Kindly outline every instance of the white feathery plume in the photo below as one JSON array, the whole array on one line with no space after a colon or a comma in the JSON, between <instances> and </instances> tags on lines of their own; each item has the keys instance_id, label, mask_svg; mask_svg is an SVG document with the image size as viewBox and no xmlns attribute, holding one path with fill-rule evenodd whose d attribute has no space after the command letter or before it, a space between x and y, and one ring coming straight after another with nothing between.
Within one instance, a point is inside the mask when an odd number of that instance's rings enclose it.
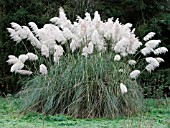
<instances>
[{"instance_id":1,"label":"white feathery plume","mask_svg":"<svg viewBox=\"0 0 170 128\"><path fill-rule=\"evenodd\" d=\"M11 59L16 59L17 57L13 55L8 55L8 58Z\"/></svg>"},{"instance_id":2,"label":"white feathery plume","mask_svg":"<svg viewBox=\"0 0 170 128\"><path fill-rule=\"evenodd\" d=\"M34 35L27 26L23 26L24 31L27 33L27 38L31 43L32 45L39 49L41 49L42 44L40 42Z\"/></svg>"},{"instance_id":3,"label":"white feathery plume","mask_svg":"<svg viewBox=\"0 0 170 128\"><path fill-rule=\"evenodd\" d=\"M79 46L80 48L80 43L79 43L74 39L73 38L70 44L70 48L72 52L73 53Z\"/></svg>"},{"instance_id":4,"label":"white feathery plume","mask_svg":"<svg viewBox=\"0 0 170 128\"><path fill-rule=\"evenodd\" d=\"M54 40L55 42L56 38L57 37L55 37L57 32L58 32L57 28L58 30L58 27L52 24L45 24L42 29L44 32L45 30L46 35L46 39L45 37L44 41L49 41L47 40L53 41ZM49 43L50 45L50 42Z\"/></svg>"},{"instance_id":5,"label":"white feathery plume","mask_svg":"<svg viewBox=\"0 0 170 128\"><path fill-rule=\"evenodd\" d=\"M141 53L145 56L149 54L154 51L153 49L146 47L142 49L141 48Z\"/></svg>"},{"instance_id":6,"label":"white feathery plume","mask_svg":"<svg viewBox=\"0 0 170 128\"><path fill-rule=\"evenodd\" d=\"M130 73L130 78L135 79L137 78L140 73L140 71L139 70L135 70Z\"/></svg>"},{"instance_id":7,"label":"white feathery plume","mask_svg":"<svg viewBox=\"0 0 170 128\"><path fill-rule=\"evenodd\" d=\"M25 70L18 70L14 73L18 73L22 75L30 75L34 72L31 71Z\"/></svg>"},{"instance_id":8,"label":"white feathery plume","mask_svg":"<svg viewBox=\"0 0 170 128\"><path fill-rule=\"evenodd\" d=\"M64 52L63 47L60 45L55 45L55 51L56 49L55 53L56 52L58 56L62 56Z\"/></svg>"},{"instance_id":9,"label":"white feathery plume","mask_svg":"<svg viewBox=\"0 0 170 128\"><path fill-rule=\"evenodd\" d=\"M38 34L38 29L37 25L33 22L30 22L28 23L32 30L37 36Z\"/></svg>"},{"instance_id":10,"label":"white feathery plume","mask_svg":"<svg viewBox=\"0 0 170 128\"><path fill-rule=\"evenodd\" d=\"M94 44L96 44L101 41L100 40L99 34L97 30L94 30L93 34L91 35L91 39Z\"/></svg>"},{"instance_id":11,"label":"white feathery plume","mask_svg":"<svg viewBox=\"0 0 170 128\"><path fill-rule=\"evenodd\" d=\"M18 24L13 22L12 21L11 25L14 29L19 37L22 39L26 39L27 38L27 34L26 31L23 30L25 29L21 28L23 27Z\"/></svg>"},{"instance_id":12,"label":"white feathery plume","mask_svg":"<svg viewBox=\"0 0 170 128\"><path fill-rule=\"evenodd\" d=\"M46 32L44 28L42 28L38 30L38 34L37 35L40 41L42 42L48 40L49 40L49 38L47 34L47 30Z\"/></svg>"},{"instance_id":13,"label":"white feathery plume","mask_svg":"<svg viewBox=\"0 0 170 128\"><path fill-rule=\"evenodd\" d=\"M86 34L87 38L86 36L87 40L91 40L91 37L93 33L94 29L91 27L93 26L92 23L88 23L86 20L87 24L86 29Z\"/></svg>"},{"instance_id":14,"label":"white feathery plume","mask_svg":"<svg viewBox=\"0 0 170 128\"><path fill-rule=\"evenodd\" d=\"M19 59L13 55L9 55L8 58L9 58L6 62L9 64L14 64L19 61Z\"/></svg>"},{"instance_id":15,"label":"white feathery plume","mask_svg":"<svg viewBox=\"0 0 170 128\"><path fill-rule=\"evenodd\" d=\"M68 28L64 28L63 33L64 37L69 40L69 39L73 38L73 34L72 33Z\"/></svg>"},{"instance_id":16,"label":"white feathery plume","mask_svg":"<svg viewBox=\"0 0 170 128\"><path fill-rule=\"evenodd\" d=\"M108 40L111 39L113 30L114 30L113 27L113 18L109 18L108 20L104 25L105 30L104 33L104 38L105 36Z\"/></svg>"},{"instance_id":17,"label":"white feathery plume","mask_svg":"<svg viewBox=\"0 0 170 128\"><path fill-rule=\"evenodd\" d=\"M87 57L89 51L87 46L85 46L82 51L82 55L86 57Z\"/></svg>"},{"instance_id":18,"label":"white feathery plume","mask_svg":"<svg viewBox=\"0 0 170 128\"><path fill-rule=\"evenodd\" d=\"M8 28L7 29L10 34L10 36L15 42L19 43L22 39L14 29Z\"/></svg>"},{"instance_id":19,"label":"white feathery plume","mask_svg":"<svg viewBox=\"0 0 170 128\"><path fill-rule=\"evenodd\" d=\"M99 13L97 12L99 11L95 11L94 16L93 23L96 24L101 21L101 18Z\"/></svg>"},{"instance_id":20,"label":"white feathery plume","mask_svg":"<svg viewBox=\"0 0 170 128\"><path fill-rule=\"evenodd\" d=\"M102 38L99 34L97 30L94 30L94 31L91 36L91 40L93 43L94 44L95 44L99 52L100 51L104 51L105 49L104 44L105 46L104 42L104 38Z\"/></svg>"},{"instance_id":21,"label":"white feathery plume","mask_svg":"<svg viewBox=\"0 0 170 128\"><path fill-rule=\"evenodd\" d=\"M148 64L145 68L147 71L151 73L151 71L153 71L156 67L155 68L152 64Z\"/></svg>"},{"instance_id":22,"label":"white feathery plume","mask_svg":"<svg viewBox=\"0 0 170 128\"><path fill-rule=\"evenodd\" d=\"M131 32L130 26L132 26L132 24L128 23L124 25L121 25L120 23L119 28L119 33L118 33L120 37L120 39L124 37L129 38L134 34L132 33ZM134 37L135 39L135 36Z\"/></svg>"},{"instance_id":23,"label":"white feathery plume","mask_svg":"<svg viewBox=\"0 0 170 128\"><path fill-rule=\"evenodd\" d=\"M160 57L157 57L155 58L159 63L164 62L164 59Z\"/></svg>"},{"instance_id":24,"label":"white feathery plume","mask_svg":"<svg viewBox=\"0 0 170 128\"><path fill-rule=\"evenodd\" d=\"M33 53L27 53L26 55L28 56L28 60L33 61L38 59L38 56Z\"/></svg>"},{"instance_id":25,"label":"white feathery plume","mask_svg":"<svg viewBox=\"0 0 170 128\"><path fill-rule=\"evenodd\" d=\"M49 56L49 49L46 45L42 45L41 50L41 54L45 56L47 59Z\"/></svg>"},{"instance_id":26,"label":"white feathery plume","mask_svg":"<svg viewBox=\"0 0 170 128\"><path fill-rule=\"evenodd\" d=\"M18 59L23 63L27 60L28 60L28 56L24 54L20 54L22 55L19 55Z\"/></svg>"},{"instance_id":27,"label":"white feathery plume","mask_svg":"<svg viewBox=\"0 0 170 128\"><path fill-rule=\"evenodd\" d=\"M47 67L43 64L41 64L40 67L40 73L43 75L47 75L48 71L47 72Z\"/></svg>"},{"instance_id":28,"label":"white feathery plume","mask_svg":"<svg viewBox=\"0 0 170 128\"><path fill-rule=\"evenodd\" d=\"M134 27L131 32L132 33L134 34L136 29Z\"/></svg>"},{"instance_id":29,"label":"white feathery plume","mask_svg":"<svg viewBox=\"0 0 170 128\"><path fill-rule=\"evenodd\" d=\"M85 20L89 22L91 22L91 18L90 13L86 12L85 15Z\"/></svg>"},{"instance_id":30,"label":"white feathery plume","mask_svg":"<svg viewBox=\"0 0 170 128\"><path fill-rule=\"evenodd\" d=\"M13 28L17 31L18 31L23 28L18 24L14 22L13 22L11 23L10 23Z\"/></svg>"},{"instance_id":31,"label":"white feathery plume","mask_svg":"<svg viewBox=\"0 0 170 128\"><path fill-rule=\"evenodd\" d=\"M92 54L93 53L94 45L91 41L88 45L89 52L88 53L88 54Z\"/></svg>"},{"instance_id":32,"label":"white feathery plume","mask_svg":"<svg viewBox=\"0 0 170 128\"><path fill-rule=\"evenodd\" d=\"M127 87L122 83L120 83L120 89L122 94L127 93Z\"/></svg>"},{"instance_id":33,"label":"white feathery plume","mask_svg":"<svg viewBox=\"0 0 170 128\"><path fill-rule=\"evenodd\" d=\"M55 40L57 40L59 42L64 42L66 39L63 34L63 33L59 28L58 26L54 26L53 24L53 29L52 33L55 38Z\"/></svg>"},{"instance_id":34,"label":"white feathery plume","mask_svg":"<svg viewBox=\"0 0 170 128\"><path fill-rule=\"evenodd\" d=\"M58 56L57 52L54 52L54 56L53 60L54 58L54 63L57 63L55 64L59 63L60 56Z\"/></svg>"},{"instance_id":35,"label":"white feathery plume","mask_svg":"<svg viewBox=\"0 0 170 128\"><path fill-rule=\"evenodd\" d=\"M27 35L31 32L29 28L26 26L22 26L22 28L25 32L26 34L27 32Z\"/></svg>"},{"instance_id":36,"label":"white feathery plume","mask_svg":"<svg viewBox=\"0 0 170 128\"><path fill-rule=\"evenodd\" d=\"M42 45L42 43L34 36L32 32L30 34L29 32L28 39L31 43L33 47L34 46L39 49L41 49Z\"/></svg>"},{"instance_id":37,"label":"white feathery plume","mask_svg":"<svg viewBox=\"0 0 170 128\"><path fill-rule=\"evenodd\" d=\"M136 63L136 61L134 60L129 60L128 63L130 65L135 65Z\"/></svg>"},{"instance_id":38,"label":"white feathery plume","mask_svg":"<svg viewBox=\"0 0 170 128\"><path fill-rule=\"evenodd\" d=\"M59 9L59 13L60 23L59 25L58 23L59 27L63 28L67 28L71 29L72 27L71 21L67 19L66 15L63 8L61 6Z\"/></svg>"},{"instance_id":39,"label":"white feathery plume","mask_svg":"<svg viewBox=\"0 0 170 128\"><path fill-rule=\"evenodd\" d=\"M124 57L128 55L128 53L127 52L123 52L119 54Z\"/></svg>"},{"instance_id":40,"label":"white feathery plume","mask_svg":"<svg viewBox=\"0 0 170 128\"><path fill-rule=\"evenodd\" d=\"M126 48L128 47L129 41L127 38L123 38L118 42L117 42L114 48L114 51L117 53L126 53Z\"/></svg>"},{"instance_id":41,"label":"white feathery plume","mask_svg":"<svg viewBox=\"0 0 170 128\"><path fill-rule=\"evenodd\" d=\"M165 47L160 47L154 50L154 54L157 55L168 52L168 49Z\"/></svg>"},{"instance_id":42,"label":"white feathery plume","mask_svg":"<svg viewBox=\"0 0 170 128\"><path fill-rule=\"evenodd\" d=\"M102 34L103 32L103 27L101 27L105 24L101 21L101 19L100 15L97 10L94 14L94 17L92 21L92 26L90 27L94 30L92 31L97 30L98 32L98 33Z\"/></svg>"},{"instance_id":43,"label":"white feathery plume","mask_svg":"<svg viewBox=\"0 0 170 128\"><path fill-rule=\"evenodd\" d=\"M24 26L21 27L23 28L19 30L21 31L17 31L19 35L21 38L22 39L27 39L28 37L28 32L26 31Z\"/></svg>"},{"instance_id":44,"label":"white feathery plume","mask_svg":"<svg viewBox=\"0 0 170 128\"><path fill-rule=\"evenodd\" d=\"M104 39L101 39L101 40L96 46L99 52L105 51L106 49Z\"/></svg>"},{"instance_id":45,"label":"white feathery plume","mask_svg":"<svg viewBox=\"0 0 170 128\"><path fill-rule=\"evenodd\" d=\"M148 40L150 41L146 42L145 46L148 48L154 49L154 48L158 46L161 41L159 40Z\"/></svg>"},{"instance_id":46,"label":"white feathery plume","mask_svg":"<svg viewBox=\"0 0 170 128\"><path fill-rule=\"evenodd\" d=\"M129 37L129 44L127 46L126 50L128 54L135 54L136 53L138 49L142 44L139 40L139 39L135 37L135 34L130 34ZM130 29L129 32L127 33L130 33Z\"/></svg>"},{"instance_id":47,"label":"white feathery plume","mask_svg":"<svg viewBox=\"0 0 170 128\"><path fill-rule=\"evenodd\" d=\"M59 16L61 20L66 21L67 19L66 15L63 8L61 6L59 9Z\"/></svg>"},{"instance_id":48,"label":"white feathery plume","mask_svg":"<svg viewBox=\"0 0 170 128\"><path fill-rule=\"evenodd\" d=\"M94 46L92 42L91 41L88 45L88 47L86 46L83 48L82 53L83 56L87 57L88 54L92 54L93 52L93 50Z\"/></svg>"},{"instance_id":49,"label":"white feathery plume","mask_svg":"<svg viewBox=\"0 0 170 128\"><path fill-rule=\"evenodd\" d=\"M119 22L119 19L117 18L113 25L113 26L112 30L113 28L112 36L113 42L116 43L122 39L123 38L120 33L121 33L121 30L122 26ZM124 31L123 33L125 33Z\"/></svg>"},{"instance_id":50,"label":"white feathery plume","mask_svg":"<svg viewBox=\"0 0 170 128\"><path fill-rule=\"evenodd\" d=\"M51 53L52 52L53 52L55 44L56 44L56 41L52 39L52 40L43 41L43 45L46 45Z\"/></svg>"},{"instance_id":51,"label":"white feathery plume","mask_svg":"<svg viewBox=\"0 0 170 128\"><path fill-rule=\"evenodd\" d=\"M16 72L17 70L21 70L24 66L24 65L20 60L14 64L13 65L10 70L12 72Z\"/></svg>"},{"instance_id":52,"label":"white feathery plume","mask_svg":"<svg viewBox=\"0 0 170 128\"><path fill-rule=\"evenodd\" d=\"M115 55L114 60L115 61L120 61L121 58L120 55L116 54L118 55Z\"/></svg>"},{"instance_id":53,"label":"white feathery plume","mask_svg":"<svg viewBox=\"0 0 170 128\"><path fill-rule=\"evenodd\" d=\"M50 19L50 22L55 23L53 24L60 25L61 23L61 21L59 17L54 17Z\"/></svg>"},{"instance_id":54,"label":"white feathery plume","mask_svg":"<svg viewBox=\"0 0 170 128\"><path fill-rule=\"evenodd\" d=\"M152 71L157 67L159 67L159 63L158 60L152 57L147 57L146 60L149 64L145 67L146 70L151 73L151 71Z\"/></svg>"},{"instance_id":55,"label":"white feathery plume","mask_svg":"<svg viewBox=\"0 0 170 128\"><path fill-rule=\"evenodd\" d=\"M54 62L57 63L58 63L61 56L63 55L64 51L61 45L55 45L54 59Z\"/></svg>"},{"instance_id":56,"label":"white feathery plume","mask_svg":"<svg viewBox=\"0 0 170 128\"><path fill-rule=\"evenodd\" d=\"M153 67L159 67L159 63L155 58L151 57L147 57L146 60L149 64L153 65Z\"/></svg>"},{"instance_id":57,"label":"white feathery plume","mask_svg":"<svg viewBox=\"0 0 170 128\"><path fill-rule=\"evenodd\" d=\"M131 28L132 26L132 24L130 23L126 23L124 26L124 27Z\"/></svg>"},{"instance_id":58,"label":"white feathery plume","mask_svg":"<svg viewBox=\"0 0 170 128\"><path fill-rule=\"evenodd\" d=\"M143 39L145 41L147 41L155 35L155 33L153 32L151 32L147 34Z\"/></svg>"}]
</instances>

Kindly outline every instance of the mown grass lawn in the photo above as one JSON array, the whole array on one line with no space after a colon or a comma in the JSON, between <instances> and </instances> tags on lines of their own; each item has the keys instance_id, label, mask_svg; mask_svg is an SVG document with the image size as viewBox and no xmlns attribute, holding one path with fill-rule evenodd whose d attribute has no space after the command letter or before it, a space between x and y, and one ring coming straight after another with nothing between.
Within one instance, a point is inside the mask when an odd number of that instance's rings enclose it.
<instances>
[{"instance_id":1,"label":"mown grass lawn","mask_svg":"<svg viewBox=\"0 0 170 128\"><path fill-rule=\"evenodd\" d=\"M115 119L81 119L73 118L66 116L62 115L50 116L44 116L41 114L29 112L26 114L22 114L18 113L18 108L17 104L19 99L15 98L7 97L9 98L0 98L0 128L170 128L170 99L166 100L164 99L157 100L149 99L145 100L145 103L147 107L146 111L130 117L119 117Z\"/></svg>"}]
</instances>

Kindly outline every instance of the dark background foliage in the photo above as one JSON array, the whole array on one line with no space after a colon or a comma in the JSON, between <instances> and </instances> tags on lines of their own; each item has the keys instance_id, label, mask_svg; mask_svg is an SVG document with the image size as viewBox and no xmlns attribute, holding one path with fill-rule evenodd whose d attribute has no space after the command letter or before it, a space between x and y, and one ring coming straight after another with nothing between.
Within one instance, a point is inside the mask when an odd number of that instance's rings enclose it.
<instances>
[{"instance_id":1,"label":"dark background foliage","mask_svg":"<svg viewBox=\"0 0 170 128\"><path fill-rule=\"evenodd\" d=\"M49 22L49 19L55 16L58 16L58 9L61 5L64 8L67 15L72 21L76 19L76 15L83 16L86 11L90 12L93 15L94 10L98 10L101 15L103 21L110 17L119 18L122 23L131 22L137 31L136 32L140 39L148 32L153 31L157 33L156 38L162 39L162 44L166 46L170 51L170 37L169 39L170 31L170 9L167 7L170 7L170 2L166 0L71 0L73 1L67 0L0 0L0 93L4 95L11 93L15 93L19 90L21 85L17 83L21 80L20 76L10 73L10 68L6 62L8 54L13 54L18 55L23 52L24 54L23 47L18 44L16 46L15 43L11 41L7 32L6 28L9 27L11 22L16 22L22 25L26 25L33 20L36 24L40 27ZM170 89L169 90L170 83L169 78L170 80L170 57L169 59L170 53L167 53L163 58L165 59L165 63L161 64L161 67L155 72L150 75L146 78L144 77L148 76L148 73L145 73L139 78L139 82L144 89L144 91L148 97L157 97L157 93L161 94L162 96L169 95ZM153 79L157 82L153 82L152 78Z\"/></svg>"}]
</instances>

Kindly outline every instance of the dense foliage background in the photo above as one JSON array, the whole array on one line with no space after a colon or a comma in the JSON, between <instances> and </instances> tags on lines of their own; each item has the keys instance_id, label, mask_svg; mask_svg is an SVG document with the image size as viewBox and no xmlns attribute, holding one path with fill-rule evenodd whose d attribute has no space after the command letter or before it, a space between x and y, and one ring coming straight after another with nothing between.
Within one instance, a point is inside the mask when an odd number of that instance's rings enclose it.
<instances>
[{"instance_id":1,"label":"dense foliage background","mask_svg":"<svg viewBox=\"0 0 170 128\"><path fill-rule=\"evenodd\" d=\"M69 19L75 20L77 15L84 17L84 12L88 11L93 15L94 10L98 10L103 20L107 19L109 17L119 18L122 23L129 22L133 24L137 31L136 32L140 39L148 32L153 31L157 33L156 36L157 38L162 40L162 44L166 46L170 51L170 37L169 39L170 31L170 7L170 1L168 0L113 0L58 0L0 0L0 63L0 94L5 95L9 93L13 93L17 92L20 88L20 76L12 74L8 71L10 71L9 67L6 62L8 54L13 54L18 55L23 52L23 46L15 45L10 38L7 32L6 28L9 27L11 22L16 22L22 25L27 25L31 21L35 22L39 26L37 27L42 27L43 24L48 23L50 18L58 15L58 9L61 5L64 8ZM139 78L139 82L144 89L146 97L158 97L170 95L170 66L169 68L170 63L169 52L163 57L165 61L158 70L151 75L147 73L145 73Z\"/></svg>"}]
</instances>

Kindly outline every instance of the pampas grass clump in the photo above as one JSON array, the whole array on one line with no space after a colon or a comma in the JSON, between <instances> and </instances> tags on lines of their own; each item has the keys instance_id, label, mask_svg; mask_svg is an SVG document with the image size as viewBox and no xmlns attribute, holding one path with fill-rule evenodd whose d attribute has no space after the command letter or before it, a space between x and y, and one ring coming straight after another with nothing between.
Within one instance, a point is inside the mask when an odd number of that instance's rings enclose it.
<instances>
[{"instance_id":1,"label":"pampas grass clump","mask_svg":"<svg viewBox=\"0 0 170 128\"><path fill-rule=\"evenodd\" d=\"M60 7L59 17L55 17L50 20L52 24L45 24L40 30L35 23L31 22L29 23L29 27L25 26L20 26L19 24L12 22L12 28L8 28L11 38L19 44L24 44L23 40L28 40L34 48L35 52L28 52L17 57L13 55L9 55L8 63L11 64L11 72L32 76L30 80L25 82L22 89L19 93L22 100L21 107L24 112L30 109L52 115L59 113L66 114L76 117L90 118L97 117L104 117L113 118L120 115L132 114L141 110L143 97L142 92L136 81L137 77L145 70L152 72L155 68L159 67L159 64L165 60L159 57L146 57L151 53L158 55L169 51L164 47L158 47L160 40L150 40L156 34L153 32L149 33L143 38L144 44L141 43L134 33L135 29L131 30L132 24L121 24L117 18L113 23L113 18L109 18L106 22L101 21L100 14L96 11L94 14L94 18L92 19L89 13L85 13L85 17L84 19L78 16L76 21L72 23L66 16L63 9ZM142 53L145 63L141 65L137 62L142 58L137 58ZM33 69L27 66L27 61L33 61L32 65Z\"/></svg>"}]
</instances>

